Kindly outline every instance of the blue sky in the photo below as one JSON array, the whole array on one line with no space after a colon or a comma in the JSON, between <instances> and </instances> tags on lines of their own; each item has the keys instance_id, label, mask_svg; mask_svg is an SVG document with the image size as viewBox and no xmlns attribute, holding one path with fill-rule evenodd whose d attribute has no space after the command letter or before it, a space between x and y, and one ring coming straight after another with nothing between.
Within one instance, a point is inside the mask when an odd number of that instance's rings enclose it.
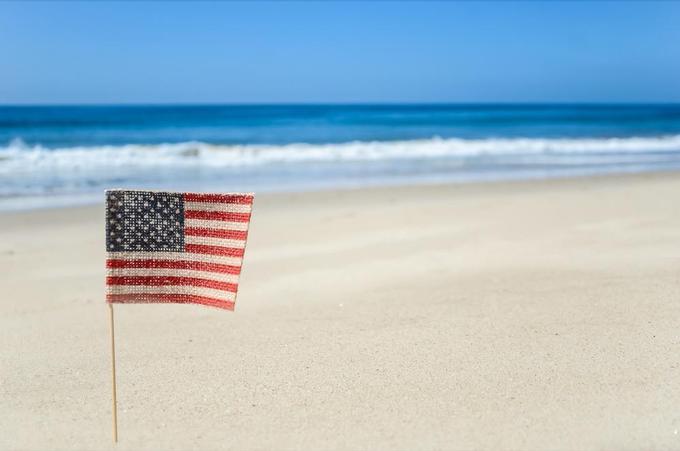
<instances>
[{"instance_id":1,"label":"blue sky","mask_svg":"<svg viewBox=\"0 0 680 451\"><path fill-rule=\"evenodd\" d=\"M138 3L17 2L0 4L0 103L126 103L363 102L680 102L680 3L654 2L519 2L457 3L435 2L362 2Z\"/></svg>"}]
</instances>

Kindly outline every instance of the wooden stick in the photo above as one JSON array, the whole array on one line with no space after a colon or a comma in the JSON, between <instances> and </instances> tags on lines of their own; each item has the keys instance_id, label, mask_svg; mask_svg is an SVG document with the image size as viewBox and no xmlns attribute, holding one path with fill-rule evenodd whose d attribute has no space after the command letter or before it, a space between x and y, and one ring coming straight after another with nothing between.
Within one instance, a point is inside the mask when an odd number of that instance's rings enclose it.
<instances>
[{"instance_id":1,"label":"wooden stick","mask_svg":"<svg viewBox=\"0 0 680 451\"><path fill-rule=\"evenodd\" d=\"M117 404L116 381L115 349L114 320L114 316L112 303L108 303L110 315L110 330L111 346L112 368L112 402L113 424L113 440L116 444L118 440L117 421Z\"/></svg>"}]
</instances>

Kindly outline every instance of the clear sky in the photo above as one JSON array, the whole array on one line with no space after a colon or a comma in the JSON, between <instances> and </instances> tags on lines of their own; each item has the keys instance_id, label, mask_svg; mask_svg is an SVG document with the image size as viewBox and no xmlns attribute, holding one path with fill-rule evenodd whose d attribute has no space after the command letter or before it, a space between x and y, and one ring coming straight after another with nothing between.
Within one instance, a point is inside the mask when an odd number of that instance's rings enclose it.
<instances>
[{"instance_id":1,"label":"clear sky","mask_svg":"<svg viewBox=\"0 0 680 451\"><path fill-rule=\"evenodd\" d=\"M0 103L115 103L374 102L680 102L680 3L664 2L522 2L458 2L352 2L146 3L0 2Z\"/></svg>"}]
</instances>

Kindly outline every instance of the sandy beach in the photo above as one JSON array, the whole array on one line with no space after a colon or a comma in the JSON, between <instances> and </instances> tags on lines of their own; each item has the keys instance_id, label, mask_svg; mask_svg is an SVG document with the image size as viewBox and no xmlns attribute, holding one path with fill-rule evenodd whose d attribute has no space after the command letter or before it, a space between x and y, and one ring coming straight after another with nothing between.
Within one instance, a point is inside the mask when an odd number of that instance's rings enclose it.
<instances>
[{"instance_id":1,"label":"sandy beach","mask_svg":"<svg viewBox=\"0 0 680 451\"><path fill-rule=\"evenodd\" d=\"M524 182L384 188L288 194L262 194L257 197L235 313L193 305L116 305L120 449L373 449L679 449L680 441L680 175L674 173ZM104 300L103 205L0 214L0 352L0 449L112 449L108 312Z\"/></svg>"}]
</instances>

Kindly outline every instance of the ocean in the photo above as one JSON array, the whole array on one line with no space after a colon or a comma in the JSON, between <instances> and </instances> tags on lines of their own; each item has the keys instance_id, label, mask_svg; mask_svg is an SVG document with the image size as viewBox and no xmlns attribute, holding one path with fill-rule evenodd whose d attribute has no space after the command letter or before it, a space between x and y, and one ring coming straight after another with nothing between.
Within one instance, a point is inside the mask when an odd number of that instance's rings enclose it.
<instances>
[{"instance_id":1,"label":"ocean","mask_svg":"<svg viewBox=\"0 0 680 451\"><path fill-rule=\"evenodd\" d=\"M106 188L131 188L211 191L288 191L417 183L458 182L542 178L680 169L680 105L514 105L411 104L405 105L195 105L167 106L0 106L0 208L8 209L90 202L101 199Z\"/></svg>"}]
</instances>

